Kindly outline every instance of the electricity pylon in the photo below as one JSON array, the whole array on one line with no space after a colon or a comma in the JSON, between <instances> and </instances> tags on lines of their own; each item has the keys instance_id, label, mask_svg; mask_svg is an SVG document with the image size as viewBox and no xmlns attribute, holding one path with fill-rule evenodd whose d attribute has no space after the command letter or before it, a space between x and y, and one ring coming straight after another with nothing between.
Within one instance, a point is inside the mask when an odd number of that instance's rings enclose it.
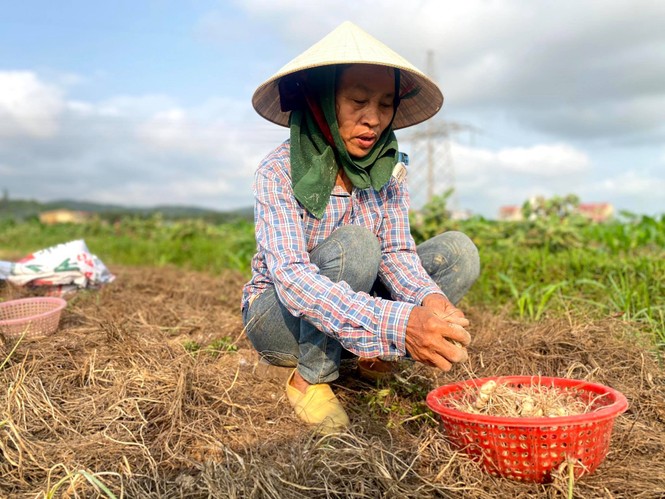
<instances>
[{"instance_id":1,"label":"electricity pylon","mask_svg":"<svg viewBox=\"0 0 665 499\"><path fill-rule=\"evenodd\" d=\"M470 125L447 121L440 118L431 118L422 126L417 128L404 138L412 144L414 151L426 150L426 177L425 181L426 191L425 201L430 202L441 186L441 192L448 189L453 188L453 194L450 200L451 209L457 208L457 197L455 187L455 169L451 151L451 137L462 132L476 133L478 129ZM428 74L432 80L436 81L433 74L433 51L427 51L427 64ZM411 154L416 156L415 152Z\"/></svg>"}]
</instances>

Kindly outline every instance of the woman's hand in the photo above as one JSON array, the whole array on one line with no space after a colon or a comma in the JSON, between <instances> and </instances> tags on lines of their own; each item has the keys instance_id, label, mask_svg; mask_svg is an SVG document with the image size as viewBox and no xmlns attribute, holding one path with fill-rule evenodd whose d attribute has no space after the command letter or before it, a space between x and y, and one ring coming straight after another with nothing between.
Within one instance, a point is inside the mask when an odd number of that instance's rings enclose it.
<instances>
[{"instance_id":1,"label":"woman's hand","mask_svg":"<svg viewBox=\"0 0 665 499\"><path fill-rule=\"evenodd\" d=\"M462 311L453 305L445 296L438 294L430 294L423 301L423 306L434 309L437 314L446 319L452 324L456 324L464 328L469 326L469 322Z\"/></svg>"},{"instance_id":2,"label":"woman's hand","mask_svg":"<svg viewBox=\"0 0 665 499\"><path fill-rule=\"evenodd\" d=\"M415 307L411 312L407 326L406 337L406 349L415 360L447 371L451 369L453 363L464 362L468 357L466 347L470 342L470 335L465 329L469 324L462 311L457 308L443 295L433 294L427 296L423 301L423 306ZM454 340L455 344L449 340Z\"/></svg>"}]
</instances>

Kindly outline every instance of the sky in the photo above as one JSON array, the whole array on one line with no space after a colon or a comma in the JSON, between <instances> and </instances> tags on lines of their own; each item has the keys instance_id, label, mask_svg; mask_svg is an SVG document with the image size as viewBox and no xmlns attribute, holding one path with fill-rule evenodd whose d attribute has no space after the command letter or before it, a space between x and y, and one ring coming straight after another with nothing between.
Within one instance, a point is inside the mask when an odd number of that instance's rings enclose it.
<instances>
[{"instance_id":1,"label":"sky","mask_svg":"<svg viewBox=\"0 0 665 499\"><path fill-rule=\"evenodd\" d=\"M186 205L225 211L252 206L252 176L261 159L288 136L288 130L263 120L250 106L255 87L340 24L349 19L435 79L445 96L443 109L429 122L396 132L402 150L410 154L409 187L415 208L424 202L428 191L437 194L454 187L453 207L496 219L500 206L520 204L530 197L575 194L584 202L610 202L616 210L653 215L665 213L665 0L412 0L406 3L395 0L239 0L118 0L111 2L26 0L4 3L0 20L0 188L12 198L45 201L72 199L131 206Z\"/></svg>"}]
</instances>

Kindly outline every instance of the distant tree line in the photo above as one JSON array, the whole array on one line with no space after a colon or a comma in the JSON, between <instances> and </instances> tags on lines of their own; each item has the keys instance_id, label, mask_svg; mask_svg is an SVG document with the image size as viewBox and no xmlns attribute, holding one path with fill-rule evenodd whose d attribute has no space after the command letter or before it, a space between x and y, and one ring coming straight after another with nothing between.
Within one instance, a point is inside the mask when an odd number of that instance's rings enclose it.
<instances>
[{"instance_id":1,"label":"distant tree line","mask_svg":"<svg viewBox=\"0 0 665 499\"><path fill-rule=\"evenodd\" d=\"M253 211L251 207L228 211L219 211L187 206L158 206L147 208L131 207L66 200L44 203L33 200L26 200L10 199L8 190L4 188L0 204L0 220L10 220L21 222L39 219L40 213L53 210L62 209L86 212L99 219L110 222L114 222L126 217L143 218L151 218L158 214L165 220L179 220L194 219L216 224L239 220L253 220Z\"/></svg>"}]
</instances>

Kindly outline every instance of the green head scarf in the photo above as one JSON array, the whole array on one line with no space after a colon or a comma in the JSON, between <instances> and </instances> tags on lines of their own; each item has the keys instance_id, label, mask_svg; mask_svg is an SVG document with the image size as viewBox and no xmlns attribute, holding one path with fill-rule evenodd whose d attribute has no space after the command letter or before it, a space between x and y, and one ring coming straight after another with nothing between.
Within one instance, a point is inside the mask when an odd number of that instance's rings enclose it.
<instances>
[{"instance_id":1,"label":"green head scarf","mask_svg":"<svg viewBox=\"0 0 665 499\"><path fill-rule=\"evenodd\" d=\"M292 186L296 199L314 216L319 220L323 215L336 181L339 166L343 168L355 188L365 189L371 186L378 191L388 182L397 161L398 146L391 122L371 150L365 157L358 159L351 158L340 135L336 116L335 99L335 89L336 75L339 70L338 66L324 66L308 70L307 79L303 86L300 104L293 107L289 120L290 134L290 157ZM329 142L317 122L311 105L306 104L308 100L318 105L329 128L333 144ZM395 69L396 90L393 119L398 105L399 70Z\"/></svg>"}]
</instances>

